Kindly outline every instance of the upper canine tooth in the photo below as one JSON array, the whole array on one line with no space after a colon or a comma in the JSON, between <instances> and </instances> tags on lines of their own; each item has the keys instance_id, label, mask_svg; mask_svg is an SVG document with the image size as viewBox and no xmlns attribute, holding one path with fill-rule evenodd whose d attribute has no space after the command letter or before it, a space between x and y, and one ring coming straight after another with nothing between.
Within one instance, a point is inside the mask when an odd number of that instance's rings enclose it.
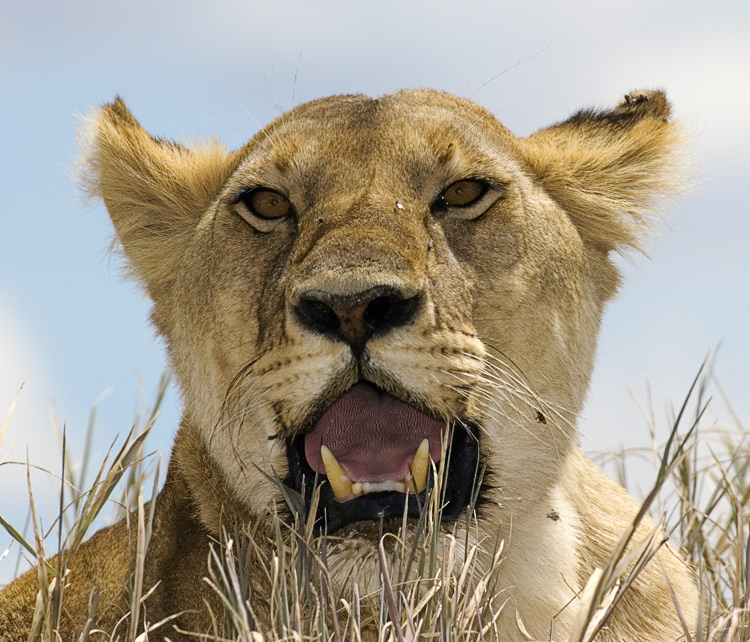
<instances>
[{"instance_id":1,"label":"upper canine tooth","mask_svg":"<svg viewBox=\"0 0 750 642\"><path fill-rule=\"evenodd\" d=\"M321 456L328 480L334 495L338 501L345 501L349 496L352 490L352 482L347 475L330 450L325 445L321 445Z\"/></svg>"},{"instance_id":2,"label":"upper canine tooth","mask_svg":"<svg viewBox=\"0 0 750 642\"><path fill-rule=\"evenodd\" d=\"M428 470L430 466L429 445L428 439L424 439L420 444L410 466L412 479L409 485L410 490L419 493L423 491L426 486Z\"/></svg>"}]
</instances>

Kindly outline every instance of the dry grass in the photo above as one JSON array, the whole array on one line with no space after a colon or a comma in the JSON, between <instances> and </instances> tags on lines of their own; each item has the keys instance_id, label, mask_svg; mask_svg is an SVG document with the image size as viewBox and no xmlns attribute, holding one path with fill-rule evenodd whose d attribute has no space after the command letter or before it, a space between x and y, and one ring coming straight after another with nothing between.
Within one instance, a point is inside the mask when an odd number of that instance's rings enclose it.
<instances>
[{"instance_id":1,"label":"dry grass","mask_svg":"<svg viewBox=\"0 0 750 642\"><path fill-rule=\"evenodd\" d=\"M361 642L361 633L366 623L376 621L381 641L441 640L483 641L495 638L494 623L503 606L502 595L496 597L491 575L479 573L477 548L440 531L440 474L417 524L415 544L406 546L403 531L382 536L379 548L381 575L380 590L376 596L360 596L357 585L344 597L334 594L328 577L325 538L314 537L311 524L305 522L299 497L283 487L287 504L298 516L294 525L275 519L271 559L266 546L258 546L258 533L239 531L225 534L223 545L213 548L207 582L222 600L223 613L215 613L216 633L207 640L244 642L321 640ZM750 549L748 538L750 519L750 439L709 369L703 369L671 422L672 429L668 442L653 451L658 452L655 481L629 531L624 533L607 566L593 574L582 595L585 605L567 642L592 641L632 581L662 543L660 533L624 553L639 519L649 511L671 534L698 571L703 603L697 630L686 631L687 641L737 642L750 640ZM144 455L144 444L167 385L163 380L153 408L138 419L121 446L100 465L87 491L79 490L91 463L87 445L83 457L84 466L77 477L62 434L64 469L58 521L44 533L38 523L33 500L29 503L34 536L31 543L1 517L0 522L37 562L41 589L35 612L35 628L30 640L56 640L54 632L65 597L56 578L65 577L65 560L80 545L106 504L115 502L117 515L137 515L138 555L131 597L131 612L110 638L131 642L161 639L171 630L172 622L155 623L145 633L135 630L143 603L142 570L150 535L151 514L144 500L144 487L156 493L159 464L148 466L153 457ZM249 567L263 569L272 594L268 606L273 627L260 631L260 618L249 606ZM47 562L44 544L53 534L62 544L55 568ZM725 407L726 421L709 420L708 415L716 405ZM501 564L503 542L486 552ZM656 433L652 412L646 408L645 415L652 434ZM723 401L708 401L709 390L716 392ZM83 631L79 642L88 642L89 629Z\"/></svg>"}]
</instances>

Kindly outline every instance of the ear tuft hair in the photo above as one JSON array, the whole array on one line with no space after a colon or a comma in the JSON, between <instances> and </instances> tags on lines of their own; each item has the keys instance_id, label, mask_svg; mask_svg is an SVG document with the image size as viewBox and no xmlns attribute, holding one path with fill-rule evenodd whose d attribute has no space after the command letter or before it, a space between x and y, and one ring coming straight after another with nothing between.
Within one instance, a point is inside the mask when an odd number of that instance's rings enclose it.
<instances>
[{"instance_id":1,"label":"ear tuft hair","mask_svg":"<svg viewBox=\"0 0 750 642\"><path fill-rule=\"evenodd\" d=\"M156 300L166 291L185 251L187 242L198 223L217 196L236 164L235 156L214 140L192 148L153 138L144 130L119 97L87 117L80 131L80 183L89 196L103 198L132 270L145 285L152 299Z\"/></svg>"},{"instance_id":2,"label":"ear tuft hair","mask_svg":"<svg viewBox=\"0 0 750 642\"><path fill-rule=\"evenodd\" d=\"M653 229L654 217L664 208L665 202L683 190L687 165L684 158L685 138L679 125L670 119L671 108L664 92L643 90L629 93L613 110L601 111L587 110L576 113L568 120L538 132L521 142L527 160L546 190L566 211L576 225L584 240L607 250L621 251L631 248L642 249L643 240Z\"/></svg>"}]
</instances>

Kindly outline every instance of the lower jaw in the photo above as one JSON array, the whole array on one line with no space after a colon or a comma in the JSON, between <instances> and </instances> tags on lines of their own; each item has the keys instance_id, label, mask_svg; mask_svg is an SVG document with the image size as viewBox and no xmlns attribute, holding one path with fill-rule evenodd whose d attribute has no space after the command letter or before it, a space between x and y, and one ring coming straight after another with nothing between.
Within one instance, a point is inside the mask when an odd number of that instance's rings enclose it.
<instances>
[{"instance_id":1,"label":"lower jaw","mask_svg":"<svg viewBox=\"0 0 750 642\"><path fill-rule=\"evenodd\" d=\"M402 518L406 507L407 517L418 518L423 510L427 496L435 485L430 472L426 489L418 495L389 491L365 494L345 502L337 502L328 483L322 483L325 477L313 471L307 463L304 453L304 434L288 440L287 447L290 474L285 483L301 494L306 519L311 519L309 512L316 486L319 488L318 506L314 521L314 534L332 534L349 525L381 522L395 518ZM443 468L444 479L442 483L441 519L445 522L455 521L472 502L476 498L480 483L480 463L477 436L479 432L477 426L470 424L462 425L454 425L447 456L447 465L437 468Z\"/></svg>"}]
</instances>

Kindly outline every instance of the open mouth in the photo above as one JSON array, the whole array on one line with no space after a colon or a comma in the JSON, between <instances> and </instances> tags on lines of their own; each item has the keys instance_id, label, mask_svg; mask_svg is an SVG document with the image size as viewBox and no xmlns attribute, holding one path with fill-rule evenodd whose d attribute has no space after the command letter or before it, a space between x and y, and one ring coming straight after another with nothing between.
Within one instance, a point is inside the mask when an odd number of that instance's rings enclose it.
<instances>
[{"instance_id":1,"label":"open mouth","mask_svg":"<svg viewBox=\"0 0 750 642\"><path fill-rule=\"evenodd\" d=\"M310 507L314 486L320 483L320 494L315 523L316 531L331 533L351 523L402 517L406 501L408 516L418 517L427 492L433 485L433 463L438 467L445 451L442 520L455 520L471 502L477 482L479 463L476 427L469 424L449 424L425 414L368 383L360 382L335 401L318 419L310 432L290 439L287 443L291 486L304 495L305 506Z\"/></svg>"}]
</instances>

